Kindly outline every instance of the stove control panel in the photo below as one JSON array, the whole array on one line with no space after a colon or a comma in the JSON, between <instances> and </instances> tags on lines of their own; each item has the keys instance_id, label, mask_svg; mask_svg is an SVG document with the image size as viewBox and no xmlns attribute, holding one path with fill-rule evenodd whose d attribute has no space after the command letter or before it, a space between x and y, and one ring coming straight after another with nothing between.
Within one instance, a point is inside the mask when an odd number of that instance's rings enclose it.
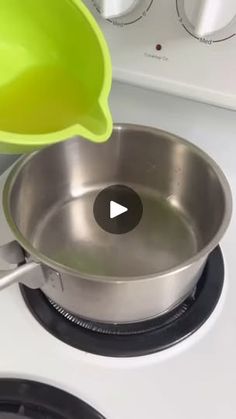
<instances>
[{"instance_id":1,"label":"stove control panel","mask_svg":"<svg viewBox=\"0 0 236 419\"><path fill-rule=\"evenodd\" d=\"M113 63L114 78L117 80L173 94L227 108L236 109L236 0L84 0L101 27L109 44Z\"/></svg>"}]
</instances>

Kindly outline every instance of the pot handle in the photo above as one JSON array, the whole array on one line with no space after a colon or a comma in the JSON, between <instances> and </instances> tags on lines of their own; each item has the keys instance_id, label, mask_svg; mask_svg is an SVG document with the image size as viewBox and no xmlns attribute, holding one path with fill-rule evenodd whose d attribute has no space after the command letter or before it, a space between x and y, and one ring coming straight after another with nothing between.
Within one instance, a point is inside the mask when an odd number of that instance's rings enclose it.
<instances>
[{"instance_id":1,"label":"pot handle","mask_svg":"<svg viewBox=\"0 0 236 419\"><path fill-rule=\"evenodd\" d=\"M13 284L17 283L21 283L33 289L41 288L46 282L46 277L43 268L41 264L36 262L26 262L24 251L18 243L17 241L13 241L0 247L0 258L9 263L9 264L13 264L18 265L15 269L0 270L0 290L4 289Z\"/></svg>"}]
</instances>

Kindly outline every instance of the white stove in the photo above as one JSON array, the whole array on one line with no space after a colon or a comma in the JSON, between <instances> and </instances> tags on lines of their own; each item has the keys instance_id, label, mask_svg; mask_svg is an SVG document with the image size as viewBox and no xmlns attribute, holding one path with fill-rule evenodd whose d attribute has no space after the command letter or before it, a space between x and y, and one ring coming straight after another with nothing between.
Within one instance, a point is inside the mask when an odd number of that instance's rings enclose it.
<instances>
[{"instance_id":1,"label":"white stove","mask_svg":"<svg viewBox=\"0 0 236 419\"><path fill-rule=\"evenodd\" d=\"M0 292L0 334L1 338L0 353L0 377L23 378L41 382L58 387L75 395L91 405L108 419L156 419L160 417L164 419L184 418L234 419L236 412L235 390L236 386L236 362L235 357L236 335L236 308L235 304L236 286L235 278L236 266L235 250L236 246L236 223L234 215L230 227L221 245L224 257L226 270L224 288L219 302L213 314L199 330L187 339L171 348L155 354L131 358L115 358L98 356L75 349L57 339L44 329L35 319L27 307L17 285ZM235 138L236 134L235 113L130 86L114 83L111 98L112 111L116 121L126 121L157 126L187 138L209 153L221 166L228 178L234 196L236 196ZM12 238L1 212L1 244ZM0 180L3 186L6 175Z\"/></svg>"},{"instance_id":2,"label":"white stove","mask_svg":"<svg viewBox=\"0 0 236 419\"><path fill-rule=\"evenodd\" d=\"M0 378L26 379L51 385L63 390L83 400L100 412L107 419L189 419L206 419L234 419L236 415L236 359L235 355L236 339L236 283L235 279L236 271L236 218L233 212L232 222L221 244L225 265L225 277L223 290L218 303L213 313L200 329L183 341L168 349L147 356L116 358L96 355L71 347L52 335L37 321L28 308L17 284L0 292ZM215 107L160 93L156 91L114 81L111 97L111 108L115 122L130 122L158 127L186 138L210 154L218 163L228 178L234 198L236 198L236 166L235 162L236 148L236 120L234 111ZM13 238L8 228L1 210L0 221L0 244L4 244ZM1 187L3 187L7 174L1 176ZM1 156L3 169L7 158ZM236 104L236 95L232 94L233 103ZM232 100L227 106L232 108ZM236 88L235 82L231 89ZM220 105L226 105L225 100Z\"/></svg>"}]
</instances>

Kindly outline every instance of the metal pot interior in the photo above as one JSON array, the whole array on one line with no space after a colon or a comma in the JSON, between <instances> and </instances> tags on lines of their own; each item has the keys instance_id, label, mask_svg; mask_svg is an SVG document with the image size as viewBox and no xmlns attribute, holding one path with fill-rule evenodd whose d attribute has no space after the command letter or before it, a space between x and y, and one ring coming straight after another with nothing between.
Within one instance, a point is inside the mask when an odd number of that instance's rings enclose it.
<instances>
[{"instance_id":1,"label":"metal pot interior","mask_svg":"<svg viewBox=\"0 0 236 419\"><path fill-rule=\"evenodd\" d=\"M204 153L193 145L167 133L154 129L131 125L116 125L110 140L102 144L94 144L80 138L75 138L48 148L24 158L14 170L7 183L4 194L4 207L9 224L13 229L19 242L35 256L42 260L45 256L55 268L71 269L76 273L113 278L138 277L160 274L187 264L205 250L213 250L227 226L230 216L230 193L227 182L216 164ZM114 184L121 184L129 186L139 194L143 204L143 216L138 226L132 232L122 235L110 234L102 230L94 219L93 206L97 194L104 188Z\"/></svg>"}]
</instances>

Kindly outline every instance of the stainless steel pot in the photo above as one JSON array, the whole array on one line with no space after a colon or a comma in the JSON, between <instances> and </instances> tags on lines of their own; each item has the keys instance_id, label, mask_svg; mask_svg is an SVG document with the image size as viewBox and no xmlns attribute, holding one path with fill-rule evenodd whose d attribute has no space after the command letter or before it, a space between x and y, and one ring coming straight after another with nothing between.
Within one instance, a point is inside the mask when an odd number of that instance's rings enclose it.
<instances>
[{"instance_id":1,"label":"stainless steel pot","mask_svg":"<svg viewBox=\"0 0 236 419\"><path fill-rule=\"evenodd\" d=\"M3 195L3 205L7 220L17 240L2 248L0 253L11 263L24 264L0 279L1 289L14 282L21 282L33 288L41 288L45 295L67 311L81 318L106 323L122 323L137 322L160 315L176 306L191 293L200 277L209 253L217 246L227 227L231 216L231 193L224 175L214 161L202 151L190 143L168 133L152 128L133 125L115 125L112 137L107 143L96 145L80 138L76 138L53 146L25 157L14 167L6 183ZM94 219L93 206L97 194L104 188L113 184L129 185L138 193L143 203L143 216L138 226L132 232L122 235L113 235L102 230Z\"/></svg>"}]
</instances>

